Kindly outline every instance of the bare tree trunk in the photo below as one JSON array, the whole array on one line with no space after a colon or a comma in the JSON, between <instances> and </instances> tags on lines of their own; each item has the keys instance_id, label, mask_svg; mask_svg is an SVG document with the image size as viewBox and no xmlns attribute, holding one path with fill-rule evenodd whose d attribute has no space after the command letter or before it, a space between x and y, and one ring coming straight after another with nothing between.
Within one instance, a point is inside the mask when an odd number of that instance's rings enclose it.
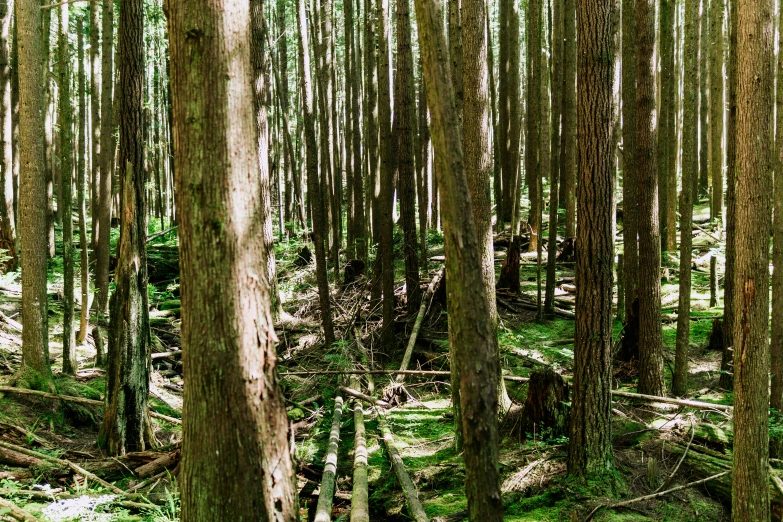
<instances>
[{"instance_id":1,"label":"bare tree trunk","mask_svg":"<svg viewBox=\"0 0 783 522\"><path fill-rule=\"evenodd\" d=\"M576 188L577 166L577 102L576 98L577 66L576 18L576 0L564 0L564 56L563 65L564 69L563 122L561 157L561 184L563 197L560 203L566 208L565 231L565 238L571 238L576 236Z\"/></svg>"},{"instance_id":2,"label":"bare tree trunk","mask_svg":"<svg viewBox=\"0 0 783 522\"><path fill-rule=\"evenodd\" d=\"M11 24L13 4L7 0L1 0L0 5L0 86L2 99L0 101L0 119L2 127L0 138L2 145L0 156L0 248L5 250L4 255L10 257L3 267L5 271L12 271L16 269L19 262L17 248L17 238L15 218L13 181L13 168L14 164L13 149L13 120L12 116L10 55L11 47Z\"/></svg>"},{"instance_id":3,"label":"bare tree trunk","mask_svg":"<svg viewBox=\"0 0 783 522\"><path fill-rule=\"evenodd\" d=\"M513 217L516 180L519 174L520 124L520 51L519 4L512 0L503 0L499 6L499 65L501 73L499 75L499 110L498 137L502 185L502 199L499 204L498 221L511 222Z\"/></svg>"},{"instance_id":4,"label":"bare tree trunk","mask_svg":"<svg viewBox=\"0 0 783 522\"><path fill-rule=\"evenodd\" d=\"M670 244L670 238L675 236L669 233L668 210L670 205L676 205L676 199L670 198L669 183L676 183L677 179L676 172L670 172L672 165L668 156L677 154L677 146L674 122L677 116L677 107L674 102L675 94L674 49L674 14L676 9L674 0L660 0L659 20L660 34L660 87L661 85L658 151L658 159L660 186L660 209L659 213L661 236L661 244L663 252L676 249L676 236Z\"/></svg>"},{"instance_id":5,"label":"bare tree trunk","mask_svg":"<svg viewBox=\"0 0 783 522\"><path fill-rule=\"evenodd\" d=\"M723 159L725 150L723 146L723 115L724 111L723 90L723 23L724 9L723 0L712 0L711 15L710 88L710 138L711 142L710 177L712 185L711 200L711 218L720 222L723 215Z\"/></svg>"},{"instance_id":6,"label":"bare tree trunk","mask_svg":"<svg viewBox=\"0 0 783 522\"><path fill-rule=\"evenodd\" d=\"M698 197L707 193L709 176L709 139L708 128L709 102L709 43L710 39L709 32L709 8L710 0L701 0L702 4L700 23L700 40L698 49L699 65L699 85L700 89L699 102L699 174L698 179L692 179L694 186L694 202L698 202Z\"/></svg>"},{"instance_id":7,"label":"bare tree trunk","mask_svg":"<svg viewBox=\"0 0 783 522\"><path fill-rule=\"evenodd\" d=\"M100 236L100 212L99 207L102 203L100 199L100 191L101 119L101 96L100 45L100 33L98 25L98 0L90 0L89 11L90 45L90 104L91 116L90 120L91 126L91 170L90 185L91 189L90 206L92 221L91 246L96 249Z\"/></svg>"},{"instance_id":8,"label":"bare tree trunk","mask_svg":"<svg viewBox=\"0 0 783 522\"><path fill-rule=\"evenodd\" d=\"M529 252L537 251L540 229L540 163L542 159L541 148L541 122L538 116L541 112L541 89L542 31L541 0L528 0L527 21L528 41L527 50L528 69L527 82L527 129L525 149L525 174L529 191L530 211L528 222L530 233Z\"/></svg>"},{"instance_id":9,"label":"bare tree trunk","mask_svg":"<svg viewBox=\"0 0 783 522\"><path fill-rule=\"evenodd\" d=\"M623 239L624 256L623 265L625 287L625 317L629 318L632 314L631 308L636 297L639 274L638 225L638 206L637 131L636 123L637 119L636 85L637 79L637 65L636 0L623 0L622 9L622 63L623 157Z\"/></svg>"},{"instance_id":10,"label":"bare tree trunk","mask_svg":"<svg viewBox=\"0 0 783 522\"><path fill-rule=\"evenodd\" d=\"M76 182L77 190L77 208L79 220L80 258L80 283L81 291L80 326L77 339L79 343L85 343L88 327L88 315L90 306L89 287L89 269L85 195L86 187L86 163L87 143L86 128L87 124L86 103L86 92L84 62L83 20L81 16L77 20L78 44L78 91L79 106L78 139L77 176Z\"/></svg>"}]
</instances>

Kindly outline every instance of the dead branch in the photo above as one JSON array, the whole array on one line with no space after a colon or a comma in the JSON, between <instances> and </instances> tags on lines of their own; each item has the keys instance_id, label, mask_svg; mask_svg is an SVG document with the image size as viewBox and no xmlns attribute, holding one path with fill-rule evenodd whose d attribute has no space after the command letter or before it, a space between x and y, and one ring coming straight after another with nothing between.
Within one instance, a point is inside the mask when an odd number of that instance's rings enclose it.
<instances>
[{"instance_id":1,"label":"dead branch","mask_svg":"<svg viewBox=\"0 0 783 522\"><path fill-rule=\"evenodd\" d=\"M382 400L376 399L363 393L353 389L341 386L339 389L344 393L351 396L359 399L374 405L379 406L385 408L389 408L390 404Z\"/></svg>"},{"instance_id":2,"label":"dead branch","mask_svg":"<svg viewBox=\"0 0 783 522\"><path fill-rule=\"evenodd\" d=\"M400 368L403 372L408 369L415 344L417 338L425 316L431 298L441 279L445 271L445 266L434 276L425 294L422 298L421 303L410 338L408 342ZM400 374L395 379L402 384L405 378L405 374Z\"/></svg>"},{"instance_id":3,"label":"dead branch","mask_svg":"<svg viewBox=\"0 0 783 522\"><path fill-rule=\"evenodd\" d=\"M341 396L337 395L335 399L335 403L333 419L330 432L329 441L322 478L314 522L330 522L332 509L333 499L335 491L339 441L343 400Z\"/></svg>"}]
</instances>

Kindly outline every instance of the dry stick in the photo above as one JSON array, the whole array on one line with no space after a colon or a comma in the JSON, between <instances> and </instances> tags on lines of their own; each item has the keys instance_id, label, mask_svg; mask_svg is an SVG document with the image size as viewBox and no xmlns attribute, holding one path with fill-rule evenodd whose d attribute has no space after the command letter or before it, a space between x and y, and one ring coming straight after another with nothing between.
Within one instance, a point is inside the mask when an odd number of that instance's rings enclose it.
<instances>
[{"instance_id":1,"label":"dry stick","mask_svg":"<svg viewBox=\"0 0 783 522\"><path fill-rule=\"evenodd\" d=\"M730 473L730 471L724 471L724 472L696 481L682 485L660 492L651 494L620 502L605 504L601 504L595 507L588 515L583 522L589 522L598 510L604 507L614 508L623 507L631 504L664 496L671 493L699 485L706 483L724 476Z\"/></svg>"},{"instance_id":2,"label":"dry stick","mask_svg":"<svg viewBox=\"0 0 783 522\"><path fill-rule=\"evenodd\" d=\"M406 371L408 368L415 344L427 310L431 298L436 288L444 273L445 266L434 276L426 292L421 301L421 303L407 347L399 370ZM397 382L401 383L404 382L405 374L401 374L396 377Z\"/></svg>"},{"instance_id":3,"label":"dry stick","mask_svg":"<svg viewBox=\"0 0 783 522\"><path fill-rule=\"evenodd\" d=\"M683 461L684 461L687 455L693 441L695 434L695 424L692 424L692 430L690 439L681 457L676 466L672 472L669 476L654 492L655 494L662 489L669 486L672 482Z\"/></svg>"},{"instance_id":4,"label":"dry stick","mask_svg":"<svg viewBox=\"0 0 783 522\"><path fill-rule=\"evenodd\" d=\"M379 400L353 389L341 386L339 389L344 393L358 399L362 400L371 404L385 408L390 407L390 404L382 400Z\"/></svg>"},{"instance_id":5,"label":"dry stick","mask_svg":"<svg viewBox=\"0 0 783 522\"><path fill-rule=\"evenodd\" d=\"M730 411L734 408L731 406L685 399L678 399L633 393L629 392L624 392L612 389L611 394L616 397L622 397L652 402L659 402L698 408L709 408L724 411Z\"/></svg>"},{"instance_id":6,"label":"dry stick","mask_svg":"<svg viewBox=\"0 0 783 522\"><path fill-rule=\"evenodd\" d=\"M8 515L20 522L40 522L38 518L35 517L26 511L18 507L11 502L4 499L0 498L0 509L8 509Z\"/></svg>"},{"instance_id":7,"label":"dry stick","mask_svg":"<svg viewBox=\"0 0 783 522\"><path fill-rule=\"evenodd\" d=\"M364 412L360 401L354 401L354 421L355 429L354 452L353 486L351 500L351 522L369 522L368 466L368 453L366 439L364 420ZM357 378L353 377L350 384L354 387L359 388L359 382Z\"/></svg>"},{"instance_id":8,"label":"dry stick","mask_svg":"<svg viewBox=\"0 0 783 522\"><path fill-rule=\"evenodd\" d=\"M337 395L335 401L334 414L330 432L328 447L317 506L315 518L315 522L330 522L331 518L331 514L336 481L337 459L343 402L342 396Z\"/></svg>"},{"instance_id":9,"label":"dry stick","mask_svg":"<svg viewBox=\"0 0 783 522\"><path fill-rule=\"evenodd\" d=\"M779 476L774 475L771 468L770 469L770 473L769 475L774 485L780 494L783 495L783 480L781 480Z\"/></svg>"},{"instance_id":10,"label":"dry stick","mask_svg":"<svg viewBox=\"0 0 783 522\"><path fill-rule=\"evenodd\" d=\"M409 510L415 522L428 522L429 520L418 497L418 493L409 475L395 446L393 436L384 419L382 410L376 408L379 427L397 478L402 488L408 504Z\"/></svg>"},{"instance_id":11,"label":"dry stick","mask_svg":"<svg viewBox=\"0 0 783 522\"><path fill-rule=\"evenodd\" d=\"M9 393L34 396L76 403L86 405L100 407L104 407L103 401L96 400L79 397L63 395L19 388L4 386L0 386L0 393ZM153 411L148 411L151 417L166 421L180 426L183 422L179 419L167 416Z\"/></svg>"},{"instance_id":12,"label":"dry stick","mask_svg":"<svg viewBox=\"0 0 783 522\"><path fill-rule=\"evenodd\" d=\"M178 228L178 226L174 226L166 230L159 232L147 237L146 242L149 243L160 237L161 237L169 233Z\"/></svg>"},{"instance_id":13,"label":"dry stick","mask_svg":"<svg viewBox=\"0 0 783 522\"><path fill-rule=\"evenodd\" d=\"M68 467L77 473L97 483L115 493L119 495L125 495L124 491L109 483L97 476L82 468L73 462L63 459L56 458L49 455L31 450L2 441L0 441L0 446L21 453L44 460Z\"/></svg>"}]
</instances>

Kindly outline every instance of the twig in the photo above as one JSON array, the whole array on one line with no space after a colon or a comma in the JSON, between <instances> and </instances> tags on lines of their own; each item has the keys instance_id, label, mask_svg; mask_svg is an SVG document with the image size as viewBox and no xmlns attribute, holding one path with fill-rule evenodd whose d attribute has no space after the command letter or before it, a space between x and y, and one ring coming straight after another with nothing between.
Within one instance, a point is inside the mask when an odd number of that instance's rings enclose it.
<instances>
[{"instance_id":1,"label":"twig","mask_svg":"<svg viewBox=\"0 0 783 522\"><path fill-rule=\"evenodd\" d=\"M661 497L674 492L700 485L727 475L732 472L728 471L725 471L718 474L696 481L682 485L663 491L647 495L624 501L612 503L606 503L596 506L588 515L583 522L590 522L597 511L604 507L614 508L626 506L635 503Z\"/></svg>"},{"instance_id":2,"label":"twig","mask_svg":"<svg viewBox=\"0 0 783 522\"><path fill-rule=\"evenodd\" d=\"M691 436L689 441L680 459L672 472L669 476L654 492L655 494L662 489L669 486L673 480L682 463L685 459L687 455L693 441L695 434L695 424L691 424Z\"/></svg>"}]
</instances>

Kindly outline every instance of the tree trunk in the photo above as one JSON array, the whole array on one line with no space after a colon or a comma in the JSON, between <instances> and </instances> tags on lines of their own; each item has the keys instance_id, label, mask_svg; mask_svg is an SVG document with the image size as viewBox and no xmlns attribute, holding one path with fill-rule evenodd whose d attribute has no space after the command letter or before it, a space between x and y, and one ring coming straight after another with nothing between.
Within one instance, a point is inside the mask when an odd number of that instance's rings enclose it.
<instances>
[{"instance_id":1,"label":"tree trunk","mask_svg":"<svg viewBox=\"0 0 783 522\"><path fill-rule=\"evenodd\" d=\"M397 0L397 72L395 80L394 140L397 148L394 155L397 168L397 174L401 214L401 225L404 235L404 253L407 309L409 316L415 316L419 307L421 296L421 290L419 285L418 240L416 232L416 219L415 202L416 196L414 150L415 116L415 96L409 0Z\"/></svg>"},{"instance_id":2,"label":"tree trunk","mask_svg":"<svg viewBox=\"0 0 783 522\"><path fill-rule=\"evenodd\" d=\"M677 145L674 121L676 121L677 107L674 103L675 93L674 46L674 22L675 0L660 0L659 20L660 28L660 116L659 121L658 162L660 177L660 209L659 214L662 251L676 250L676 235L669 232L668 209L670 205L676 205L676 200L670 197L669 183L676 183L676 173L669 172L672 166L668 156L677 154Z\"/></svg>"},{"instance_id":3,"label":"tree trunk","mask_svg":"<svg viewBox=\"0 0 783 522\"><path fill-rule=\"evenodd\" d=\"M346 78L346 86L350 82L353 95L350 99L352 122L352 142L353 159L347 157L346 161L353 161L353 182L352 192L354 211L354 239L356 243L356 257L365 262L367 261L368 241L366 227L363 168L362 161L362 143L360 103L361 97L361 63L358 36L354 35L354 23L352 15L349 34L351 38L351 66L352 72L349 78ZM349 0L345 5L351 7L350 11L353 16L353 0Z\"/></svg>"},{"instance_id":4,"label":"tree trunk","mask_svg":"<svg viewBox=\"0 0 783 522\"><path fill-rule=\"evenodd\" d=\"M578 76L579 86L578 111L579 133L584 138L579 141L580 180L578 198L579 213L583 220L579 227L577 266L577 299L575 341L575 366L569 443L568 472L571 476L584 476L609 473L612 468L611 411L612 319L613 218L612 214L614 154L613 130L615 105L612 101L614 70L613 11L616 5L614 0L579 2L577 18L580 37L578 41Z\"/></svg>"},{"instance_id":5,"label":"tree trunk","mask_svg":"<svg viewBox=\"0 0 783 522\"><path fill-rule=\"evenodd\" d=\"M655 102L655 63L653 59L653 51L655 39L654 20L655 0L636 0L636 24L634 32L637 38L636 133L636 183L638 187L639 237L639 264L638 283L640 306L640 355L638 392L653 395L664 395L664 384L661 322L660 257L661 248L658 215L658 177L656 161Z\"/></svg>"},{"instance_id":6,"label":"tree trunk","mask_svg":"<svg viewBox=\"0 0 783 522\"><path fill-rule=\"evenodd\" d=\"M709 170L709 144L708 125L709 103L709 44L710 40L709 31L709 6L710 0L701 0L702 6L700 22L700 40L698 48L699 68L699 86L700 90L699 101L699 174L698 179L692 179L694 187L694 202L698 202L699 195L706 194L708 190Z\"/></svg>"},{"instance_id":7,"label":"tree trunk","mask_svg":"<svg viewBox=\"0 0 783 522\"><path fill-rule=\"evenodd\" d=\"M430 147L429 114L424 86L423 71L420 72L418 107L418 139L417 164L418 186L418 197L420 256L420 263L422 271L426 274L428 267L428 257L426 239L428 229L430 225L429 215L430 201L429 195L430 185L429 181L430 171L429 167L430 163L429 151Z\"/></svg>"},{"instance_id":8,"label":"tree trunk","mask_svg":"<svg viewBox=\"0 0 783 522\"><path fill-rule=\"evenodd\" d=\"M102 42L101 111L100 180L98 203L99 214L98 219L100 223L98 227L99 234L97 242L96 276L98 289L97 306L99 313L103 314L107 311L109 296L109 273L112 185L114 161L113 116L113 98L112 94L113 82L113 35L114 13L113 2L108 1L103 3L102 12Z\"/></svg>"},{"instance_id":9,"label":"tree trunk","mask_svg":"<svg viewBox=\"0 0 783 522\"><path fill-rule=\"evenodd\" d=\"M771 164L770 143L772 112L771 90L773 73L771 69L772 43L772 1L760 0L756 2L739 2L738 10L737 70L756 73L738 75L737 92L736 161L737 172L736 199L736 260L734 283L737 294L732 303L734 309L733 328L735 344L734 372L735 376L734 459L732 478L732 518L738 522L770 520L768 480L769 348L768 326L769 314L769 252Z\"/></svg>"},{"instance_id":10,"label":"tree trunk","mask_svg":"<svg viewBox=\"0 0 783 522\"><path fill-rule=\"evenodd\" d=\"M61 223L59 215L61 209L59 203L55 210L54 203L54 194L58 169L54 159L56 155L55 148L54 118L56 113L54 105L53 85L56 75L50 70L51 52L51 45L50 41L52 9L42 9L42 38L43 42L41 59L43 63L45 138L44 159L47 187L47 227L48 255L50 259L55 257L55 222ZM57 185L57 197L61 199L61 185ZM41 5L45 4L46 0L41 0Z\"/></svg>"},{"instance_id":11,"label":"tree trunk","mask_svg":"<svg viewBox=\"0 0 783 522\"><path fill-rule=\"evenodd\" d=\"M88 329L88 315L90 306L89 287L89 272L85 193L86 187L86 155L87 151L86 134L87 117L86 110L86 92L84 62L83 20L80 16L77 20L78 44L78 92L79 106L78 139L77 178L77 208L79 220L80 260L80 285L81 295L80 318L80 326L77 339L79 343L84 343Z\"/></svg>"},{"instance_id":12,"label":"tree trunk","mask_svg":"<svg viewBox=\"0 0 783 522\"><path fill-rule=\"evenodd\" d=\"M514 209L515 188L519 174L520 124L520 41L519 4L512 0L501 0L499 7L499 86L498 97L499 111L498 134L502 187L502 216L499 211L499 220L511 223ZM516 232L512 230L512 235Z\"/></svg>"},{"instance_id":13,"label":"tree trunk","mask_svg":"<svg viewBox=\"0 0 783 522\"><path fill-rule=\"evenodd\" d=\"M380 186L378 126L378 80L376 62L376 19L377 13L373 6L372 0L364 0L364 87L363 92L365 124L363 135L364 146L367 151L367 160L366 185L371 206L370 224L372 243L377 245L379 238L379 190Z\"/></svg>"},{"instance_id":14,"label":"tree trunk","mask_svg":"<svg viewBox=\"0 0 783 522\"><path fill-rule=\"evenodd\" d=\"M562 139L563 143L561 147L561 193L563 197L558 201L566 208L565 231L565 238L572 238L576 236L576 189L577 167L577 99L576 95L577 53L576 30L576 0L564 0L564 29L563 36L564 54L563 65L564 69Z\"/></svg>"},{"instance_id":15,"label":"tree trunk","mask_svg":"<svg viewBox=\"0 0 783 522\"><path fill-rule=\"evenodd\" d=\"M69 13L69 4L64 4L59 7L58 55L59 83L58 89L59 103L58 111L59 117L60 158L61 184L62 190L59 195L58 206L61 210L63 234L63 284L64 288L63 309L63 373L75 374L77 367L75 341L73 329L74 299L74 275L72 213L72 192L73 158L72 128L71 86L70 59L68 45Z\"/></svg>"},{"instance_id":16,"label":"tree trunk","mask_svg":"<svg viewBox=\"0 0 783 522\"><path fill-rule=\"evenodd\" d=\"M90 203L90 208L92 220L92 231L91 244L93 248L97 248L100 235L100 192L99 188L101 181L100 177L101 133L101 82L100 59L100 34L98 24L98 0L90 0L89 11L90 49L89 55L90 61L90 92L91 154L90 164L91 168L90 187L92 187Z\"/></svg>"},{"instance_id":17,"label":"tree trunk","mask_svg":"<svg viewBox=\"0 0 783 522\"><path fill-rule=\"evenodd\" d=\"M258 142L255 138L257 123L253 117L253 95L250 86L254 78L250 55L250 5L222 0L192 0L171 3L169 16L175 132L175 170L180 209L182 284L183 360L188 376L185 392L181 480L182 520L206 520L219 513L222 519L295 521L298 517L292 466L287 437L288 427L283 397L276 378L275 336L271 316L265 240L261 234L246 232L262 228L265 217L262 182L258 172ZM186 114L195 115L204 125L187 125ZM218 412L222 412L220 424L212 422Z\"/></svg>"},{"instance_id":18,"label":"tree trunk","mask_svg":"<svg viewBox=\"0 0 783 522\"><path fill-rule=\"evenodd\" d=\"M447 277L451 289L448 302L449 322L449 335L460 371L459 375L468 509L470 519L490 522L503 520L497 461L498 457L498 433L496 384L499 370L496 334L486 293L482 291L483 283L481 250L470 206L468 184L463 167L462 140L448 63L438 0L416 0L415 4L429 106L431 110L433 141L438 165L435 170L442 193ZM483 21L475 27L483 33Z\"/></svg>"},{"instance_id":19,"label":"tree trunk","mask_svg":"<svg viewBox=\"0 0 783 522\"><path fill-rule=\"evenodd\" d=\"M2 131L0 137L2 144L2 151L0 155L0 249L5 250L4 255L10 257L3 265L4 272L16 270L19 262L17 250L17 238L15 218L13 181L12 173L14 164L12 136L13 124L11 96L11 67L10 58L11 42L10 33L13 5L9 0L2 0L0 4L0 86L2 99L0 101L0 120L2 124Z\"/></svg>"},{"instance_id":20,"label":"tree trunk","mask_svg":"<svg viewBox=\"0 0 783 522\"><path fill-rule=\"evenodd\" d=\"M698 175L698 145L696 141L698 121L698 71L697 50L699 46L698 21L698 0L687 0L685 7L685 21L684 25L685 41L683 54L684 66L683 166L683 182L682 187L680 228L679 305L678 311L675 368L671 392L676 396L683 396L687 393L688 377L688 354L690 338L692 230L693 201L692 184L693 177Z\"/></svg>"},{"instance_id":21,"label":"tree trunk","mask_svg":"<svg viewBox=\"0 0 783 522\"><path fill-rule=\"evenodd\" d=\"M637 65L636 0L622 0L622 73L623 167L623 241L624 257L623 266L625 286L626 319L631 316L631 306L637 296L637 286L639 282L638 217L638 205L637 132L636 122L637 118L636 86L637 78Z\"/></svg>"},{"instance_id":22,"label":"tree trunk","mask_svg":"<svg viewBox=\"0 0 783 522\"><path fill-rule=\"evenodd\" d=\"M130 451L143 451L154 442L147 410L150 366L149 351L150 336L147 286L148 282L146 255L147 215L143 132L144 34L142 0L125 0L120 4L119 51L118 68L121 72L119 95L120 134L119 157L122 185L120 189L121 211L120 234L115 278L116 287L110 303L111 324L109 336L106 404L99 442L111 455L120 455Z\"/></svg>"},{"instance_id":23,"label":"tree trunk","mask_svg":"<svg viewBox=\"0 0 783 522\"><path fill-rule=\"evenodd\" d=\"M530 210L528 222L530 233L529 252L536 252L540 233L540 188L541 136L541 124L539 116L541 112L541 89L542 31L541 0L529 0L527 16L527 56L528 64L527 87L527 122L525 152L525 174L529 192Z\"/></svg>"},{"instance_id":24,"label":"tree trunk","mask_svg":"<svg viewBox=\"0 0 783 522\"><path fill-rule=\"evenodd\" d=\"M22 266L22 314L25 327L22 332L22 365L16 380L19 386L46 389L51 378L48 341L47 264L47 204L44 159L44 123L43 119L44 103L42 84L45 80L42 60L41 4L36 0L21 0L14 5L18 27L19 101L19 146L20 154L19 199Z\"/></svg>"},{"instance_id":25,"label":"tree trunk","mask_svg":"<svg viewBox=\"0 0 783 522\"><path fill-rule=\"evenodd\" d=\"M779 412L783 411L783 53L778 53L777 60L777 73L780 80L776 86L776 126L775 155L772 160L774 167L774 181L773 204L774 211L773 248L772 300L771 337L770 351L771 355L771 390L770 407ZM779 17L778 43L783 45L783 17ZM774 444L775 457L780 458L783 449L780 444Z\"/></svg>"},{"instance_id":26,"label":"tree trunk","mask_svg":"<svg viewBox=\"0 0 783 522\"><path fill-rule=\"evenodd\" d=\"M521 415L521 435L524 441L532 436L539 438L549 437L554 438L568 435L570 408L566 405L569 401L569 393L568 386L562 376L558 374L551 368L544 369L535 371L531 374L526 398Z\"/></svg>"},{"instance_id":27,"label":"tree trunk","mask_svg":"<svg viewBox=\"0 0 783 522\"><path fill-rule=\"evenodd\" d=\"M723 215L723 157L724 153L723 140L723 113L724 109L723 94L723 23L724 9L723 0L711 0L711 24L710 35L711 39L710 62L710 142L711 155L710 162L710 177L712 185L711 198L711 218L720 222Z\"/></svg>"}]
</instances>

